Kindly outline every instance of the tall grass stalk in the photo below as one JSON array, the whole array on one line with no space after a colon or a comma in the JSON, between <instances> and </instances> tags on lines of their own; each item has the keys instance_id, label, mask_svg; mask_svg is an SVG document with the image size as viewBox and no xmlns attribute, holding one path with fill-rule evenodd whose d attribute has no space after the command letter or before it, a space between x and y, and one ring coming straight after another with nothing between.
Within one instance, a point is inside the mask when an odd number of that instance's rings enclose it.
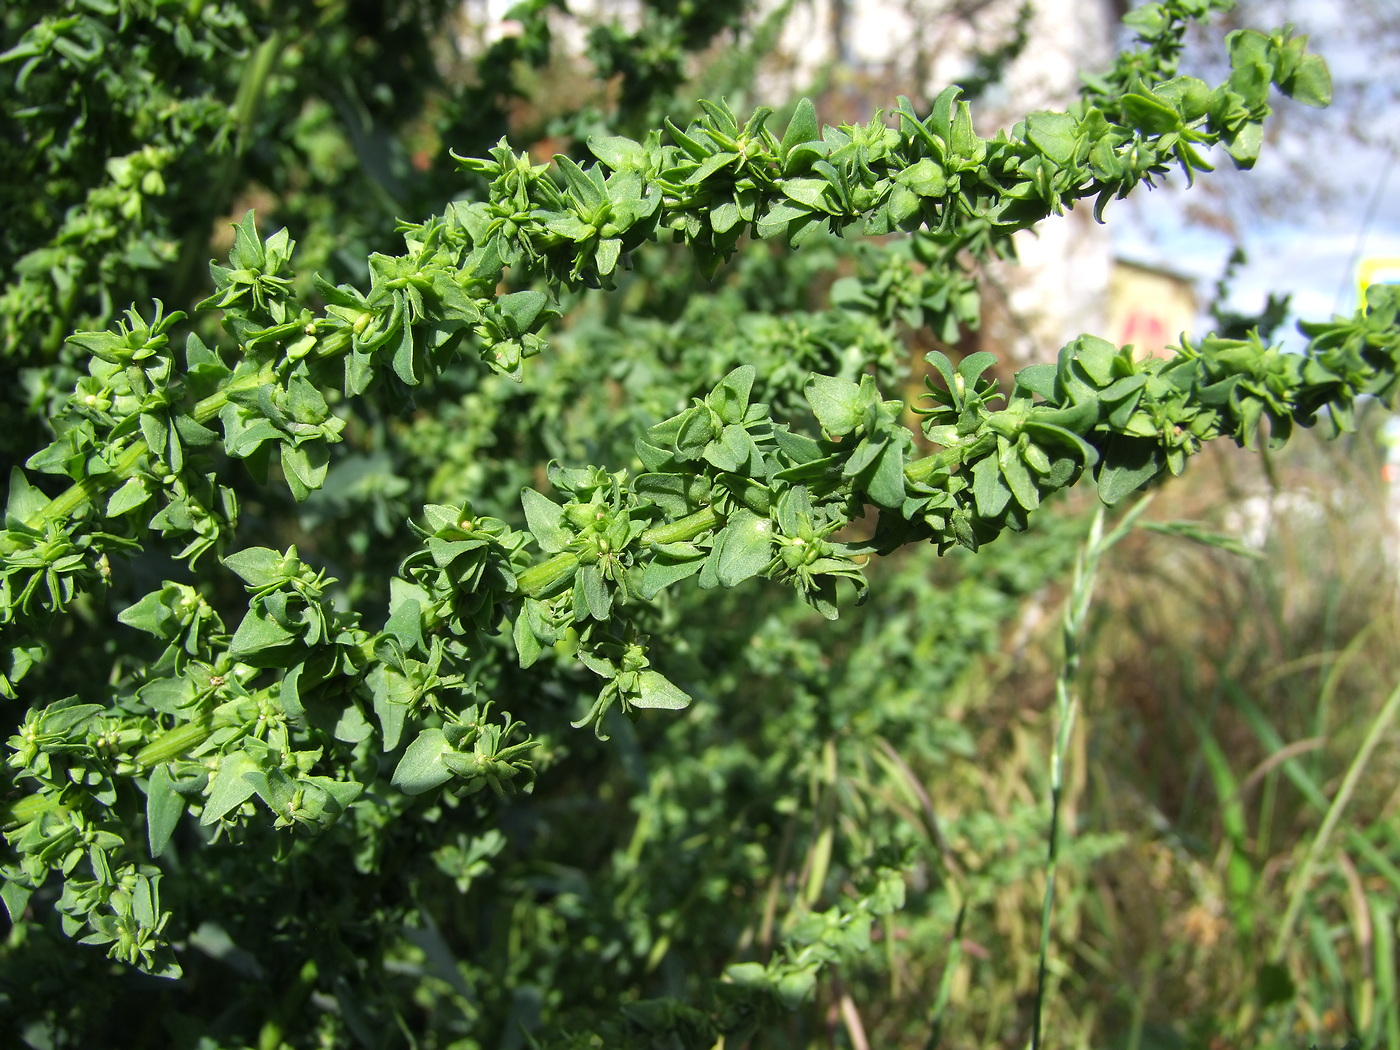
<instances>
[{"instance_id":1,"label":"tall grass stalk","mask_svg":"<svg viewBox=\"0 0 1400 1050\"><path fill-rule=\"evenodd\" d=\"M1104 508L1100 505L1095 511L1087 537L1076 559L1070 594L1066 603L1062 623L1063 658L1056 679L1055 689L1057 726L1050 768L1050 820L1047 851L1045 893L1042 907L1036 993L1031 1040L1031 1050L1040 1050L1043 1012L1047 989L1049 946L1059 852L1059 821L1067 751L1072 737L1079 705L1077 683L1082 647L1098 569L1103 556L1134 527L1137 520L1151 502L1152 495L1137 500L1109 535L1104 535Z\"/></svg>"}]
</instances>

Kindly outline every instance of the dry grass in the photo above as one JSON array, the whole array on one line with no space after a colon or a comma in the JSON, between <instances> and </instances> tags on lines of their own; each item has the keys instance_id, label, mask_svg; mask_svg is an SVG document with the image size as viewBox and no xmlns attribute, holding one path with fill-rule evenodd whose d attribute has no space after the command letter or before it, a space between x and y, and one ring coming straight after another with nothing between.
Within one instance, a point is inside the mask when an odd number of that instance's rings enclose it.
<instances>
[{"instance_id":1,"label":"dry grass","mask_svg":"<svg viewBox=\"0 0 1400 1050\"><path fill-rule=\"evenodd\" d=\"M1064 833L1048 962L1043 1045L1050 1047L1280 1047L1400 1046L1395 970L1395 901L1400 893L1400 748L1387 699L1400 681L1400 568L1392 562L1379 455L1367 436L1329 443L1307 433L1269 459L1231 449L1212 451L1158 495L1147 517L1192 520L1249 545L1253 558L1140 527L1109 553L1101 569L1080 681L1084 709L1069 743L1061 815ZM1062 590L1050 589L1028 600L1000 655L966 676L944 710L972 730L976 754L934 773L908 755L872 774L870 792L903 809L933 847L920 807L936 815L952 859L945 902L934 915L902 915L888 959L889 1009L866 1008L862 1023L872 1046L1024 1047L1033 1010L1046 868L1045 835Z\"/></svg>"}]
</instances>

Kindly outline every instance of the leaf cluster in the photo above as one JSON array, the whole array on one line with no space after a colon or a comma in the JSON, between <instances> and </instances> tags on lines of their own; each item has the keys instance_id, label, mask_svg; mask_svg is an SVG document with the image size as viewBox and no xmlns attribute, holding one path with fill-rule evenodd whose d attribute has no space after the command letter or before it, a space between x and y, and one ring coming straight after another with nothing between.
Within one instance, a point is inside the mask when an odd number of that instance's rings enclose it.
<instances>
[{"instance_id":1,"label":"leaf cluster","mask_svg":"<svg viewBox=\"0 0 1400 1050\"><path fill-rule=\"evenodd\" d=\"M563 972L575 928L604 929L616 955L647 974L666 956L668 934L645 924L692 893L678 874L637 877L645 829L617 862L630 941L556 869L495 876L567 793L598 741L561 731L566 721L617 747L649 819L683 829L693 809L722 838L725 805L696 797L725 771L678 762L671 787L645 767L637 711L700 709L772 660L805 666L784 756L809 732L835 760L836 737L863 718L852 685L838 709L820 695L821 670L789 623L772 620L776 639L726 640L709 678L682 629L756 576L783 582L828 620L867 597L869 559L916 542L975 551L1090 473L1110 504L1169 472L1218 436L1253 446L1319 420L1346 431L1359 397L1396 401L1400 298L1380 291L1357 316L1308 327L1309 353L1288 356L1258 340L1208 337L1163 361L1085 335L999 389L990 355L931 352L923 406L882 394L901 379L900 324L950 344L977 318L973 262L1009 252L1010 235L1089 199L1096 210L1176 168L1192 178L1218 143L1243 167L1258 153L1270 84L1310 105L1327 100L1326 68L1288 33L1231 35L1232 75L1216 88L1175 74L1184 26L1214 4L1169 0L1134 13L1140 47L1089 83L1079 104L983 139L951 87L923 114L903 98L888 119L824 129L805 100L779 137L765 108L742 118L720 101L687 124L588 139L593 163L557 155L551 167L501 143L457 158L480 191L401 229L403 250L361 252L362 274L305 277L287 228L263 236L248 211L207 289L70 334L71 311L51 310L73 373L45 446L12 467L0 546L0 695L18 711L7 760L1 898L16 926L49 907L63 931L147 972L171 976L200 939L201 892L218 921L249 929L228 885L280 916L277 936L304 945L319 920L317 850L345 859L366 912L343 922L388 977L422 955L454 1008L510 1031L520 1005L476 999L463 973L506 1000L530 986L510 952L459 967L415 895L489 884L529 915L500 938L529 938ZM863 955L874 924L901 906L911 860L873 839L841 861L857 893L827 885L834 831L822 831L805 868L804 904L769 959L732 964L718 983L678 977L605 1028L612 1046L746 1039L816 993L822 969ZM20 89L61 62L106 62L102 32L167 31L180 54L205 55L181 12L213 33L217 7L88 5L92 15L36 22L0 62L22 62ZM707 277L736 254L740 285L714 295L767 310L730 323L681 288L642 310L602 305L635 291L669 240ZM268 1028L274 1046L315 986L337 1006L320 1019L330 1037L372 1030L329 951L306 961ZM819 265L842 254L839 233L898 238L869 249L819 306L786 286L794 270L767 248L800 245ZM103 623L99 689L54 700L42 690L63 676L53 639L73 623ZM592 46L652 96L680 67L600 32ZM732 24L735 7L655 4L688 51ZM527 32L495 57L542 62L550 3L523 4ZM595 1011L577 1031L559 1002L550 1005L561 1047L599 1035ZM554 403L523 386L528 367L563 390ZM544 332L567 313L581 318L550 355ZM274 859L298 874L294 899L280 900ZM768 820L791 814L758 790L748 804ZM110 620L143 636L135 654L122 653ZM816 794L835 800L837 775L812 767ZM610 382L638 393L627 407L588 408L616 393ZM238 148L232 122L214 150ZM778 785L776 768L742 774ZM879 645L901 659L892 629Z\"/></svg>"}]
</instances>

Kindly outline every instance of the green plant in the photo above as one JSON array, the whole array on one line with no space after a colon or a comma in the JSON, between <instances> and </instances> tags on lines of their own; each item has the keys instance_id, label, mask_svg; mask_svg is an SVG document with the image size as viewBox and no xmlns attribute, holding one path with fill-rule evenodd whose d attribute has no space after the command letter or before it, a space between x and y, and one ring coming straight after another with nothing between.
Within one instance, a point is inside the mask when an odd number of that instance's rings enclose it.
<instances>
[{"instance_id":1,"label":"green plant","mask_svg":"<svg viewBox=\"0 0 1400 1050\"><path fill-rule=\"evenodd\" d=\"M1217 447L1172 494L1173 510L1209 517L1215 528L1240 533L1239 511L1271 510L1267 529L1252 521L1244 531L1248 558L1199 545L1184 548L1139 536L1117 547L1100 585L1083 683L1087 744L1078 760L1088 783L1081 807L1092 830L1124 829L1126 846L1099 866L1091 899L1081 904L1089 934L1068 950L1102 976L1102 1021L1129 1045L1205 1043L1388 1045L1392 1010L1393 938L1382 903L1394 885L1393 743L1357 758L1400 673L1388 640L1394 624L1394 578L1378 570L1387 505L1372 447L1377 411L1350 438L1327 444L1312 434L1273 454L1267 486L1251 459ZM1348 799L1341 792L1352 766L1366 770ZM1345 817L1323 835L1324 819L1345 805Z\"/></svg>"},{"instance_id":2,"label":"green plant","mask_svg":"<svg viewBox=\"0 0 1400 1050\"><path fill-rule=\"evenodd\" d=\"M460 156L457 177L477 190L426 221L401 223L402 252L382 252L383 212L352 221L360 281L298 274L287 228L263 237L250 210L201 299L178 274L163 302L69 335L78 300L16 316L11 357L32 369L28 419L47 417L53 439L12 467L3 537L0 688L14 712L4 807L7 983L29 966L29 993L5 992L24 1024L79 1041L86 1029L54 977L76 957L95 974L101 955L67 948L54 928L141 972L170 977L205 956L279 998L261 1003L251 990L219 1017L184 1007L178 985L153 991L168 1030L189 1045L388 1045L735 1046L759 1032L802 1046L815 1013L788 1019L825 977L850 1039L863 1027L848 989L918 879L920 906L946 919L950 900L984 898L996 875L969 885L930 808L912 824L882 814L919 800L920 781L893 741L908 733L925 757L945 751L903 693L871 712L861 702L887 671L846 652L837 682L801 616L779 599L729 596L757 576L784 583L828 620L868 594L867 561L915 544L975 552L1088 473L1111 506L1220 438L1276 445L1320 417L1344 433L1360 396L1395 402L1400 296L1372 294L1368 312L1308 327L1309 353L1286 356L1255 338L1208 338L1154 361L1086 335L999 390L990 356L931 353L919 428L879 388L903 381L896 325L927 326L947 343L977 318L972 262L1010 253L1010 236L1092 197L1095 211L1175 168L1193 178L1215 144L1246 168L1259 152L1270 84L1310 105L1328 100L1326 67L1289 33L1230 35L1231 77L1216 88L1175 73L1186 23L1220 4L1172 0L1133 13L1139 41L1066 112L1037 114L984 140L952 88L923 115L902 99L888 121L822 129L810 101L796 104L780 137L766 108L743 118L709 101L687 126L587 139L594 161L540 164L502 144ZM89 23L167 36L182 55L195 28L233 27L247 51L235 98L295 111L304 172L317 176L316 109L297 94L297 69L334 67L293 16L258 40L253 7L87 5L24 29L3 58L24 63L14 89L80 55ZM983 600L948 601L949 644L983 652L1037 566L1020 565ZM633 55L624 35L594 35L593 48L647 89L619 95L634 110L681 76L675 56ZM900 652L896 627L871 617L871 649L930 682L965 670L946 652ZM656 3L684 50L709 40L730 8ZM668 238L711 280L738 257L709 311L659 261ZM854 257L822 309L790 289L792 273ZM521 5L527 29L506 57L544 66L549 3ZM772 750L755 761L717 718L727 695L747 704L724 714ZM255 116L200 103L226 144ZM630 836L580 835L570 816L631 824ZM791 710L767 712L753 682L781 683ZM906 236L861 253L831 235ZM1039 816L1027 806L1007 826L1033 841ZM39 265L7 244L20 288ZM50 217L26 237L68 246ZM790 262L764 244L803 246L813 260ZM450 96L453 112L492 93L475 89ZM785 830L774 855L753 829ZM316 258L334 260L334 238L317 236ZM110 983L99 1016L122 1009ZM927 597L908 581L910 618ZM355 175L321 172L336 193ZM1081 858L1111 848L1086 836Z\"/></svg>"}]
</instances>

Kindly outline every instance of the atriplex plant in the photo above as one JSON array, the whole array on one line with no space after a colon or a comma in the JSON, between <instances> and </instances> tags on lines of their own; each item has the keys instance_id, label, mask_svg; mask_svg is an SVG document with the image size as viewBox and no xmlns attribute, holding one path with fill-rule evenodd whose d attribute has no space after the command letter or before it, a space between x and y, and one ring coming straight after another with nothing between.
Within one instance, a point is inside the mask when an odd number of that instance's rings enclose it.
<instances>
[{"instance_id":1,"label":"atriplex plant","mask_svg":"<svg viewBox=\"0 0 1400 1050\"><path fill-rule=\"evenodd\" d=\"M1203 338L1170 359L1146 359L1087 334L999 390L982 352L954 363L935 350L917 436L876 385L892 371L889 347L858 339L819 370L772 360L666 380L682 390L678 413L637 435L633 460L559 466L522 492L523 529L469 502L421 506L393 579L347 590L303 553L317 544L262 486L280 477L297 501L315 500L345 438L383 427L452 374L483 367L518 380L580 288L613 289L660 239L684 245L708 277L753 237L800 247L832 233L906 234L832 295L844 314L885 330L907 316L950 339L976 316L974 264L1010 253L1010 236L1090 199L1096 211L1177 167L1191 179L1218 145L1242 168L1258 156L1270 85L1308 105L1325 105L1331 88L1324 63L1289 33L1236 32L1228 38L1232 75L1216 88L1176 72L1185 29L1217 0L1165 0L1132 13L1139 41L1066 112L1031 114L1009 132L982 139L955 87L921 113L907 100L866 125L821 128L811 102L798 103L780 136L763 108L741 120L721 101L687 126L587 140L596 162L537 164L505 145L459 163L486 191L420 223L403 223L404 252L368 257L368 288L298 279L288 230L261 238L251 212L237 225L227 265L211 266L214 291L191 311L134 306L111 328L66 337L82 373L52 420L53 442L11 470L3 538L0 693L27 710L10 740L2 898L15 924L53 905L66 934L151 974L180 975L171 937L185 943L201 921L197 887L228 841L299 863L351 863L393 877L382 856L433 841L432 827L463 796L528 790L562 704L542 695L579 663L602 682L572 723L607 739L638 709L686 709L697 686L666 669L682 634L668 596L689 588L734 588L757 576L788 583L826 618L837 617L840 580L863 602L865 560L916 542L977 550L1089 472L1109 505L1169 472L1214 438L1282 443L1295 424L1347 430L1363 394L1393 405L1400 380L1400 296L1381 288L1355 317L1306 326L1307 354L1285 354L1254 339ZM870 922L900 906L906 884L899 856L874 859L864 891L791 929L785 953L729 966L694 1007L672 999L633 1004L609 1046L667 1031L685 1047L744 1038L778 1010L809 998L820 969L868 943ZM50 697L30 690L64 654L47 642L74 616L115 641L103 694ZM126 562L154 585L115 618L157 640L150 660L128 654L96 611ZM62 24L45 21L2 58L40 67L66 39ZM501 849L497 810L482 804L460 879ZM275 1047L295 1020L285 1009L259 1038ZM163 883L188 882L176 916L162 902ZM332 990L352 1031L355 1006L342 979ZM808 906L821 899L823 868L814 866Z\"/></svg>"}]
</instances>

